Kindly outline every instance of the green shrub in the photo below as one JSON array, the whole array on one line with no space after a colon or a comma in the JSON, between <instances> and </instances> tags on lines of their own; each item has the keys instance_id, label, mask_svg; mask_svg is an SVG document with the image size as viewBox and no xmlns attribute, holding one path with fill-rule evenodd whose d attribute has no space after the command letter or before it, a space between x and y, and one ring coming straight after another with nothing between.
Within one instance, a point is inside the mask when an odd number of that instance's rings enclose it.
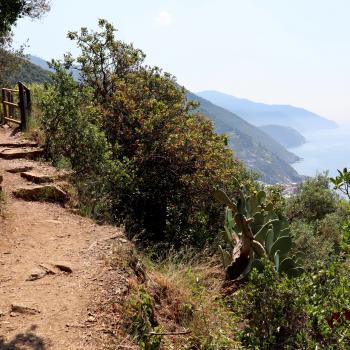
<instances>
[{"instance_id":1,"label":"green shrub","mask_svg":"<svg viewBox=\"0 0 350 350\"><path fill-rule=\"evenodd\" d=\"M337 194L330 188L328 174L320 174L312 178L308 179L300 185L298 193L287 200L286 210L286 214L289 220L291 221L299 219L310 223L324 218L328 214L336 212L339 200Z\"/></svg>"},{"instance_id":2,"label":"green shrub","mask_svg":"<svg viewBox=\"0 0 350 350\"><path fill-rule=\"evenodd\" d=\"M238 291L234 296L233 304L235 309L241 314L242 320L246 325L240 334L241 344L249 349L296 349L299 335L305 328L307 322L307 318L302 306L297 298L297 292L290 284L288 278L283 278L279 279L273 267L266 262L263 273L259 273L255 269L250 275L250 281L246 287Z\"/></svg>"},{"instance_id":3,"label":"green shrub","mask_svg":"<svg viewBox=\"0 0 350 350\"><path fill-rule=\"evenodd\" d=\"M318 220L313 223L308 223L302 220L295 220L291 225L291 230L294 242L293 251L296 255L298 251L303 253L299 256L304 268L310 269L315 266L316 262L321 261L330 261L339 256L341 243L343 238L344 231L343 227L345 220L339 213L332 213L325 216L322 220Z\"/></svg>"},{"instance_id":4,"label":"green shrub","mask_svg":"<svg viewBox=\"0 0 350 350\"><path fill-rule=\"evenodd\" d=\"M128 326L128 331L135 339L142 350L155 350L159 349L162 341L162 336L156 335L151 335L152 332L156 333L159 332L158 322L155 317L153 301L152 297L144 290L141 289L135 292L129 297L127 311L129 315L130 323Z\"/></svg>"},{"instance_id":5,"label":"green shrub","mask_svg":"<svg viewBox=\"0 0 350 350\"><path fill-rule=\"evenodd\" d=\"M124 185L128 177L124 168L118 161L112 161L110 146L100 125L100 112L93 100L93 97L89 88L79 86L68 72L59 63L53 63L56 73L52 77L52 84L48 86L42 97L41 106L41 126L45 135L45 155L52 160L55 165L65 164L65 166L71 167L74 172L75 178L86 212L98 217L105 216L107 212L111 210L113 199L110 192Z\"/></svg>"},{"instance_id":6,"label":"green shrub","mask_svg":"<svg viewBox=\"0 0 350 350\"><path fill-rule=\"evenodd\" d=\"M250 276L250 282L233 296L232 303L233 307L240 312L243 321L246 325L242 330L240 334L242 345L249 349L348 349L350 345L350 324L345 312L350 309L350 291L349 268L344 264L336 262L331 265L319 264L313 273L305 274L292 280L285 277L278 277L272 267L266 266L264 273L260 274L255 271ZM339 321L335 320L339 314Z\"/></svg>"}]
</instances>

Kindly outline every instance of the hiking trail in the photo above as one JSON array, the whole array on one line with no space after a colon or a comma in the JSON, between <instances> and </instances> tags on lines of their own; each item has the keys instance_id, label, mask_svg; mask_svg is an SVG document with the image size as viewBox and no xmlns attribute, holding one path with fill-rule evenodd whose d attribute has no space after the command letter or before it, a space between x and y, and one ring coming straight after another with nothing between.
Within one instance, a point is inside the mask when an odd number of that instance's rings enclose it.
<instances>
[{"instance_id":1,"label":"hiking trail","mask_svg":"<svg viewBox=\"0 0 350 350\"><path fill-rule=\"evenodd\" d=\"M96 318L91 309L91 304L97 297L99 288L103 283L103 271L106 267L102 258L104 250L110 249L111 242L119 239L123 240L123 233L115 226L99 226L90 219L77 215L62 205L65 199L59 196L64 194L60 183L64 177L60 172L46 163L29 159L39 156L41 151L35 143L24 141L12 133L12 129L0 126L0 179L3 175L2 187L4 194L4 213L0 220L0 350L28 349L33 350L56 350L103 349L93 335L98 332ZM52 196L61 203L51 203L35 200L36 193L47 200Z\"/></svg>"}]
</instances>

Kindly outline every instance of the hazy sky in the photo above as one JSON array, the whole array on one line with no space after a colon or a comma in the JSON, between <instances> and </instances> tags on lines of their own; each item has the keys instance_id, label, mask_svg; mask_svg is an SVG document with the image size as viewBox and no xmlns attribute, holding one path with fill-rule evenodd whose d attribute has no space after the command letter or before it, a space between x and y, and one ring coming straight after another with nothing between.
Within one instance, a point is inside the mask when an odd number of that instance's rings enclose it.
<instances>
[{"instance_id":1,"label":"hazy sky","mask_svg":"<svg viewBox=\"0 0 350 350\"><path fill-rule=\"evenodd\" d=\"M77 52L74 46L66 37L67 30L76 30L81 27L96 28L97 18L106 18L119 29L119 36L122 40L133 43L147 54L147 62L161 67L178 77L178 82L193 91L213 89L261 102L291 104L309 109L330 119L350 122L350 0L162 0L52 0L52 10L41 21L20 20L15 31L17 44L29 40L30 48L26 51L46 59L61 57L65 51Z\"/></svg>"}]
</instances>

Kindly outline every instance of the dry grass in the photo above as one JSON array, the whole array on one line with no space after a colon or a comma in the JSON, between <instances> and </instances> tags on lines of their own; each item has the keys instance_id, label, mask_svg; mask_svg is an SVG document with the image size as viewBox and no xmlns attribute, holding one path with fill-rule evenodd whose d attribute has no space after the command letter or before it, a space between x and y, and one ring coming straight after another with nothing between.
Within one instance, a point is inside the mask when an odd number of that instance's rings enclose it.
<instances>
[{"instance_id":1,"label":"dry grass","mask_svg":"<svg viewBox=\"0 0 350 350\"><path fill-rule=\"evenodd\" d=\"M235 339L235 317L224 304L221 292L224 275L221 263L204 252L201 256L190 250L184 253L171 252L168 258L160 264L150 264L148 268L150 277L149 290L154 299L156 314L162 329L166 332L180 332L186 330L192 332L186 336L169 336L164 339L164 349L231 349L238 348Z\"/></svg>"},{"instance_id":2,"label":"dry grass","mask_svg":"<svg viewBox=\"0 0 350 350\"><path fill-rule=\"evenodd\" d=\"M122 269L128 272L129 277L122 298L109 298L109 311L104 312L107 318L117 314L122 316L113 321L117 330L114 345L109 349L121 349L120 345L122 341L130 344L131 340L137 345L152 332L162 333L160 349L207 349L239 349L238 343L235 338L236 330L236 317L225 305L222 294L222 285L224 274L220 262L204 253L199 256L191 250L179 253L170 252L168 258L160 263L154 263L146 257L140 258L131 244L124 245L118 244L106 257L107 265L114 270ZM143 313L144 307L151 308L146 320ZM146 334L137 334L138 331ZM114 283L110 282L109 287Z\"/></svg>"}]
</instances>

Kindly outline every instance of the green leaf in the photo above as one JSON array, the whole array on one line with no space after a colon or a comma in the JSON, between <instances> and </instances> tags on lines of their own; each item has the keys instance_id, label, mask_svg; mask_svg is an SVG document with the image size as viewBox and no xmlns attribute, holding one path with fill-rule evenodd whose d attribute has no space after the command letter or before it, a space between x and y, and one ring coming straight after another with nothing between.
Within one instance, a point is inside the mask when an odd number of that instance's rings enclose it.
<instances>
[{"instance_id":1,"label":"green leaf","mask_svg":"<svg viewBox=\"0 0 350 350\"><path fill-rule=\"evenodd\" d=\"M253 234L255 234L260 230L264 223L264 216L261 212L257 212L253 217L254 221L251 225L252 230Z\"/></svg>"},{"instance_id":2,"label":"green leaf","mask_svg":"<svg viewBox=\"0 0 350 350\"><path fill-rule=\"evenodd\" d=\"M254 239L260 242L260 243L264 243L266 236L266 234L268 230L274 221L275 220L270 220L258 231L254 237Z\"/></svg>"},{"instance_id":3,"label":"green leaf","mask_svg":"<svg viewBox=\"0 0 350 350\"><path fill-rule=\"evenodd\" d=\"M268 254L270 254L272 246L273 246L274 240L274 231L271 229L269 229L266 236L266 249Z\"/></svg>"},{"instance_id":4,"label":"green leaf","mask_svg":"<svg viewBox=\"0 0 350 350\"><path fill-rule=\"evenodd\" d=\"M295 268L295 263L293 259L289 257L286 257L280 264L280 272L284 272L287 273L288 271L289 270Z\"/></svg>"},{"instance_id":5,"label":"green leaf","mask_svg":"<svg viewBox=\"0 0 350 350\"><path fill-rule=\"evenodd\" d=\"M276 251L280 251L282 255L283 255L287 254L290 250L292 246L292 240L290 236L281 236L275 241L271 249L270 255L271 253L272 257L274 255Z\"/></svg>"},{"instance_id":6,"label":"green leaf","mask_svg":"<svg viewBox=\"0 0 350 350\"><path fill-rule=\"evenodd\" d=\"M263 204L266 198L266 192L264 191L259 191L257 195L257 198L258 202L260 205Z\"/></svg>"},{"instance_id":7,"label":"green leaf","mask_svg":"<svg viewBox=\"0 0 350 350\"><path fill-rule=\"evenodd\" d=\"M220 190L215 190L213 193L214 198L218 201L228 206L234 211L236 211L236 206L229 198L224 191Z\"/></svg>"},{"instance_id":8,"label":"green leaf","mask_svg":"<svg viewBox=\"0 0 350 350\"><path fill-rule=\"evenodd\" d=\"M252 245L252 247L254 251L257 255L261 257L262 256L266 255L266 254L265 250L263 246L260 242L253 240Z\"/></svg>"},{"instance_id":9,"label":"green leaf","mask_svg":"<svg viewBox=\"0 0 350 350\"><path fill-rule=\"evenodd\" d=\"M233 226L233 222L232 209L228 208L226 208L225 213L227 227L230 233L231 231L232 233Z\"/></svg>"},{"instance_id":10,"label":"green leaf","mask_svg":"<svg viewBox=\"0 0 350 350\"><path fill-rule=\"evenodd\" d=\"M305 272L303 268L299 267L294 267L296 268L293 268L287 271L287 275L290 277L297 277L304 273Z\"/></svg>"},{"instance_id":11,"label":"green leaf","mask_svg":"<svg viewBox=\"0 0 350 350\"><path fill-rule=\"evenodd\" d=\"M279 262L280 262L279 250L277 250L274 255L274 260L276 271L279 272L279 266L280 268L279 264L280 266Z\"/></svg>"}]
</instances>

